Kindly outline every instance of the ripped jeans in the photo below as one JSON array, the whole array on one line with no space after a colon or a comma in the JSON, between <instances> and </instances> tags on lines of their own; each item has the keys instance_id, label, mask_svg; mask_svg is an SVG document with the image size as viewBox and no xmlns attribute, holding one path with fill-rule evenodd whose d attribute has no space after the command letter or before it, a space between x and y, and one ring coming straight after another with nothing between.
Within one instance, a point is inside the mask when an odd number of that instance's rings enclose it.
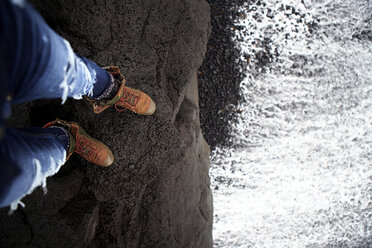
<instances>
[{"instance_id":1,"label":"ripped jeans","mask_svg":"<svg viewBox=\"0 0 372 248\"><path fill-rule=\"evenodd\" d=\"M65 162L68 143L68 135L60 128L26 128L18 129L5 127L4 121L11 115L11 106L17 104L38 99L44 99L61 98L63 104L69 96L80 100L84 94L93 97L99 97L110 85L111 77L107 72L91 61L74 53L69 43L54 32L45 22L42 18L28 3L21 0L1 0L0 5L0 157L1 161L0 170L0 207L11 205L12 210L16 208L22 198L33 191L37 186L44 185L47 177L57 173L61 165Z\"/></svg>"}]
</instances>

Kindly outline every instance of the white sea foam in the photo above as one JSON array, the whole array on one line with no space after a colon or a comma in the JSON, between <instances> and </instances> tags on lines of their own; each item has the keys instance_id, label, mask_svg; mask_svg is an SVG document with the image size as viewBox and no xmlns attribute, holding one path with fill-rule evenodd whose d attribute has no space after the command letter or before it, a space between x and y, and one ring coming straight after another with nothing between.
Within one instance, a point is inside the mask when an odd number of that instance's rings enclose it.
<instances>
[{"instance_id":1,"label":"white sea foam","mask_svg":"<svg viewBox=\"0 0 372 248\"><path fill-rule=\"evenodd\" d=\"M243 15L239 24L245 28L235 34L242 51L242 59L250 58L247 62L248 75L241 85L246 102L237 107L243 112L238 122L233 124L236 147L228 149L217 148L212 155L211 179L214 190L214 237L215 247L260 247L367 247L371 245L372 231L372 203L370 195L372 186L372 42L360 34L372 28L370 17L372 10L371 1L283 1L265 0L266 5L248 4L242 9ZM270 55L269 63L261 68L262 54Z\"/></svg>"}]
</instances>

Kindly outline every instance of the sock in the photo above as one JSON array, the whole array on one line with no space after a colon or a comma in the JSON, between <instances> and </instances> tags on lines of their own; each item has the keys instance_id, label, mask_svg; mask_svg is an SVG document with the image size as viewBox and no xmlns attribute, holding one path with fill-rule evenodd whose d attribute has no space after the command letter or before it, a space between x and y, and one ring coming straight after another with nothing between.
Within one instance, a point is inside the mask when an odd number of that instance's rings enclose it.
<instances>
[{"instance_id":1,"label":"sock","mask_svg":"<svg viewBox=\"0 0 372 248\"><path fill-rule=\"evenodd\" d=\"M120 84L119 80L115 80L111 74L110 75L111 79L111 83L108 86L99 96L93 97L93 99L100 100L108 100L113 98L116 94L119 89L120 85Z\"/></svg>"}]
</instances>

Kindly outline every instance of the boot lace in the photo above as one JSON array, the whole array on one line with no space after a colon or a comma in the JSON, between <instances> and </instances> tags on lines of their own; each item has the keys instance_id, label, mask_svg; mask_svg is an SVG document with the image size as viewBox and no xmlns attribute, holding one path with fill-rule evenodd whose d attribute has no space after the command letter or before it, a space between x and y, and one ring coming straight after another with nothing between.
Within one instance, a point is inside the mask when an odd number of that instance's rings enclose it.
<instances>
[{"instance_id":1,"label":"boot lace","mask_svg":"<svg viewBox=\"0 0 372 248\"><path fill-rule=\"evenodd\" d=\"M137 104L139 100L140 97L134 93L129 91L125 89L123 96L121 97L117 103L115 103L115 108L118 112L122 112L129 108L134 108Z\"/></svg>"},{"instance_id":2,"label":"boot lace","mask_svg":"<svg viewBox=\"0 0 372 248\"><path fill-rule=\"evenodd\" d=\"M97 155L100 150L100 147L98 146L88 138L84 136L80 135L78 139L76 143L78 143L76 145L75 152L79 154L89 161L91 160L95 160Z\"/></svg>"}]
</instances>

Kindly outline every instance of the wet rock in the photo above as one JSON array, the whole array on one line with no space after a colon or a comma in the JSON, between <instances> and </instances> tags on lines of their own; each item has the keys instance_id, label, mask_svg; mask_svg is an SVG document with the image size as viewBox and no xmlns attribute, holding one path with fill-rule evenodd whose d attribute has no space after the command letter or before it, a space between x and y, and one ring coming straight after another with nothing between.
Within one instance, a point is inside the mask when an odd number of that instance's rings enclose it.
<instances>
[{"instance_id":1,"label":"wet rock","mask_svg":"<svg viewBox=\"0 0 372 248\"><path fill-rule=\"evenodd\" d=\"M199 81L200 96L201 126L207 142L213 150L216 146L227 147L232 145L233 137L230 133L230 123L240 117L234 112L228 111L220 112L220 110L232 106L236 106L243 100L239 85L245 75L246 67L240 57L240 51L235 43L232 39L235 35L235 29L240 29L234 24L241 15L239 8L246 1L238 0L227 1L207 0L211 7L212 27L212 32L208 44L208 48L205 59L200 69L198 77ZM232 84L237 86L232 88Z\"/></svg>"}]
</instances>

